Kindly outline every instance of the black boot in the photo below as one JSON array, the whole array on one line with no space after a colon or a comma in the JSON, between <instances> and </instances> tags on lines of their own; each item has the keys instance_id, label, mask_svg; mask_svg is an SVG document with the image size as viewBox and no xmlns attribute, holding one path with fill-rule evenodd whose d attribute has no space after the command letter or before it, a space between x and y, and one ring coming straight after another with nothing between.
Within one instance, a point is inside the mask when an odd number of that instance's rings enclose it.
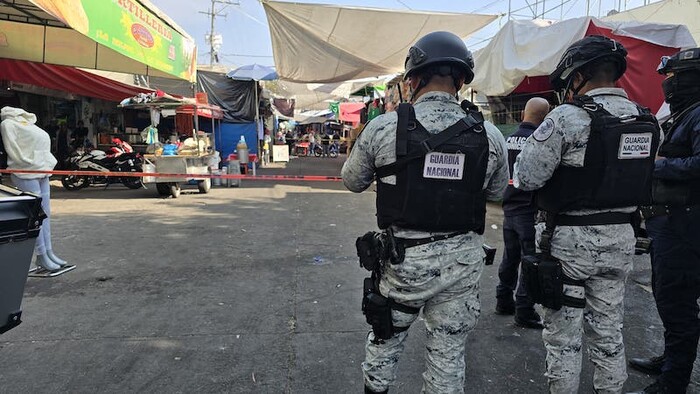
<instances>
[{"instance_id":1,"label":"black boot","mask_svg":"<svg viewBox=\"0 0 700 394\"><path fill-rule=\"evenodd\" d=\"M495 313L499 315L513 315L515 312L515 305L514 300L510 297L498 297L496 306Z\"/></svg>"},{"instance_id":2,"label":"black boot","mask_svg":"<svg viewBox=\"0 0 700 394\"><path fill-rule=\"evenodd\" d=\"M648 374L657 375L662 373L661 369L665 361L665 357L663 356L656 356L649 358L635 358L629 359L629 365L634 369Z\"/></svg>"},{"instance_id":3,"label":"black boot","mask_svg":"<svg viewBox=\"0 0 700 394\"><path fill-rule=\"evenodd\" d=\"M515 314L514 320L516 325L524 328L543 329L543 325L541 321L541 318L538 313L533 310L535 309L518 309Z\"/></svg>"},{"instance_id":4,"label":"black boot","mask_svg":"<svg viewBox=\"0 0 700 394\"><path fill-rule=\"evenodd\" d=\"M365 386L364 389L364 394L386 394L388 393L388 389L381 392L377 392L370 389L369 387Z\"/></svg>"},{"instance_id":5,"label":"black boot","mask_svg":"<svg viewBox=\"0 0 700 394\"><path fill-rule=\"evenodd\" d=\"M646 387L641 391L626 393L629 394L665 394L669 392L664 388L664 387L661 382L657 380L657 381Z\"/></svg>"}]
</instances>

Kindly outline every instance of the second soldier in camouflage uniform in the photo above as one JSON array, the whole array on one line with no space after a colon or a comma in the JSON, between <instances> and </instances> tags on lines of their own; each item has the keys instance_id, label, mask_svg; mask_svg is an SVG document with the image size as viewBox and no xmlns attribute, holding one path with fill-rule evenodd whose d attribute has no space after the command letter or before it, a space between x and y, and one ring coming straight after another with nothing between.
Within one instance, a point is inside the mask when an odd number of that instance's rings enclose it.
<instances>
[{"instance_id":1,"label":"second soldier in camouflage uniform","mask_svg":"<svg viewBox=\"0 0 700 394\"><path fill-rule=\"evenodd\" d=\"M564 294L580 300L585 299L585 308L564 306L559 310L545 308L543 338L546 350L546 373L551 393L578 393L581 367L582 335L586 333L589 357L595 366L593 385L597 393L620 393L627 377L622 333L625 281L632 267L636 239L630 222L617 224L589 225L556 225L551 242L551 256L560 260L564 275L576 281L582 281L583 286L564 285ZM586 159L591 129L592 115L580 105L561 105L552 111L529 139L516 161L514 172L514 187L526 190L540 189L553 179L556 171L563 167L582 169L593 164ZM641 113L637 105L628 99L625 91L613 84L624 72L626 51L620 44L601 36L591 36L575 43L567 50L552 78L554 86L565 87L565 96L572 90L574 95L583 94L589 108L598 111L605 110L616 118ZM595 200L558 213L581 217L604 213L633 213L636 206L623 206L613 204L608 208L596 206ZM609 195L624 194L624 190L601 190ZM538 224L537 235L539 240L545 224ZM645 158L648 164L653 160L648 147ZM561 188L558 197L565 199L566 188ZM581 177L570 182L589 182ZM621 162L617 156L610 161Z\"/></svg>"},{"instance_id":2,"label":"second soldier in camouflage uniform","mask_svg":"<svg viewBox=\"0 0 700 394\"><path fill-rule=\"evenodd\" d=\"M480 313L479 286L485 255L482 249L482 236L474 231L463 231L456 233L403 228L397 225L390 225L399 240L429 239L434 236L442 239L406 248L404 261L399 264L385 264L379 286L382 295L408 307L422 308L428 335L423 390L429 393L464 393L465 345L468 332L474 328ZM456 93L465 81L470 82L473 77L473 63L471 55L462 40L450 33L436 32L423 37L412 47L407 60L407 75L411 80L416 120L433 136L463 119L466 113L455 98ZM398 116L395 111L373 119L360 135L342 171L343 180L348 189L355 192L365 191L376 179L379 184L397 185L397 175L376 176L377 169L397 161L396 149ZM366 359L362 365L366 393L385 392L395 379L397 365L408 332L404 330L384 340L378 339L373 332L369 333L366 344ZM483 156L485 174L479 175L476 168L464 168L464 177L485 179L477 188L484 199L497 200L501 198L509 180L505 141L499 130L489 123L484 123L480 130L487 146ZM393 326L407 329L419 315L392 310ZM425 206L418 209L441 211L441 207ZM465 199L458 204L469 205L469 200ZM442 211L449 216L449 211L446 206ZM422 156L419 160L421 169L424 161ZM440 221L436 215L434 222Z\"/></svg>"}]
</instances>

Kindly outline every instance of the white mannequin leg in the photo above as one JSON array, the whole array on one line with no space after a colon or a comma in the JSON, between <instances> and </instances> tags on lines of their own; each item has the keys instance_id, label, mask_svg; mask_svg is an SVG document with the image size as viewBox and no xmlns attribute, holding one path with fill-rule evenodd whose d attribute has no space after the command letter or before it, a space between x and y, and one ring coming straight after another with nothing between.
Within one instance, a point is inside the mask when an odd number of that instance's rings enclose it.
<instances>
[{"instance_id":1,"label":"white mannequin leg","mask_svg":"<svg viewBox=\"0 0 700 394\"><path fill-rule=\"evenodd\" d=\"M51 233L51 227L50 186L49 177L39 178L39 185L41 190L42 204L42 208L47 216L42 225L42 234L46 251L46 256L56 264L59 266L63 266L67 265L67 262L55 255L52 248Z\"/></svg>"},{"instance_id":2,"label":"white mannequin leg","mask_svg":"<svg viewBox=\"0 0 700 394\"><path fill-rule=\"evenodd\" d=\"M48 220L48 219L43 222L38 238L36 242L35 251L37 255L36 264L37 266L50 271L55 271L61 268L60 266L54 262L47 256L47 252L45 230L45 224ZM23 179L12 175L11 177L13 184L21 190L42 196L42 208L44 208L44 199L41 188L40 179ZM48 178L44 178L47 184L48 186ZM48 232L50 236L50 227Z\"/></svg>"}]
</instances>

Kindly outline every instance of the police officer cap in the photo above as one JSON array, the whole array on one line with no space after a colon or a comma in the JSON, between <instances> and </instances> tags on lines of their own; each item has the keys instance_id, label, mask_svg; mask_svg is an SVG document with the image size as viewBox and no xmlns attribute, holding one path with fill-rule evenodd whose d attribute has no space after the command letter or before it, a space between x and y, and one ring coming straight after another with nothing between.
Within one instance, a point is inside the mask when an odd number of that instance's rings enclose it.
<instances>
[{"instance_id":1,"label":"police officer cap","mask_svg":"<svg viewBox=\"0 0 700 394\"><path fill-rule=\"evenodd\" d=\"M447 65L459 68L465 73L465 84L469 84L474 79L474 62L472 54L468 49L464 41L454 34L446 31L436 31L428 34L419 39L409 50L408 54L405 61L405 73L404 78L408 78L414 73L431 65Z\"/></svg>"},{"instance_id":2,"label":"police officer cap","mask_svg":"<svg viewBox=\"0 0 700 394\"><path fill-rule=\"evenodd\" d=\"M672 72L676 72L694 69L696 70L700 70L700 48L693 48L691 49L683 50L671 56L663 56L657 70L661 74L666 74Z\"/></svg>"},{"instance_id":3,"label":"police officer cap","mask_svg":"<svg viewBox=\"0 0 700 394\"><path fill-rule=\"evenodd\" d=\"M558 91L566 88L576 71L595 61L605 58L608 58L617 64L617 73L614 80L618 79L624 74L627 65L626 60L627 52L623 45L616 41L606 37L594 35L588 36L574 43L566 50L553 73L549 77L551 83L555 90Z\"/></svg>"}]
</instances>

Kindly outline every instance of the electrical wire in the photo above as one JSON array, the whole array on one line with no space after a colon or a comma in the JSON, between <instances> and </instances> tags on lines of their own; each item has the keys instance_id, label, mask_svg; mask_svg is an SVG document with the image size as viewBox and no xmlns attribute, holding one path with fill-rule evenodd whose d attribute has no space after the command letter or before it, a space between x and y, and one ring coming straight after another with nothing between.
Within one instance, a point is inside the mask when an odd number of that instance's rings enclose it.
<instances>
[{"instance_id":1,"label":"electrical wire","mask_svg":"<svg viewBox=\"0 0 700 394\"><path fill-rule=\"evenodd\" d=\"M396 0L397 2L401 4L405 7L410 10L414 10L412 8L402 1L400 0Z\"/></svg>"}]
</instances>

